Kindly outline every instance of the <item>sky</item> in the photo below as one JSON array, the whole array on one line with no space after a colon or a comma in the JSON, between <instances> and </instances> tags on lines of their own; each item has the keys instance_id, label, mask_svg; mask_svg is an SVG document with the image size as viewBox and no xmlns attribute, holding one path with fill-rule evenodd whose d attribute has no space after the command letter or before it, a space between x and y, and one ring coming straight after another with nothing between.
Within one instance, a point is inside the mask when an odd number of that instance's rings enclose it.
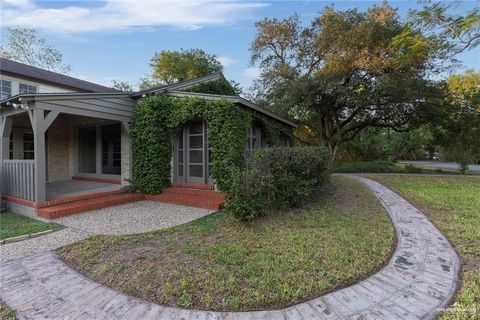
<instances>
[{"instance_id":1,"label":"sky","mask_svg":"<svg viewBox=\"0 0 480 320\"><path fill-rule=\"evenodd\" d=\"M255 22L267 17L272 18L284 18L295 13L299 14L303 23L307 25L326 6L332 5L338 10L357 8L364 10L375 4L382 4L378 1L238 1L172 0L137 0L75 1L0 0L0 28L2 42L7 38L3 27L14 25L38 29L40 36L63 53L65 62L73 67L69 75L104 85L111 85L112 79L130 82L135 85L141 77L151 73L149 63L154 54L162 50L174 50L194 48L200 48L209 53L216 54L224 66L224 73L227 78L239 82L243 88L249 88L253 79L259 75L258 69L250 64L250 54L249 49L255 35ZM463 63L463 69L472 68L480 71L480 47L458 56ZM397 8L401 17L406 17L409 9L419 8L417 1L389 1L390 5ZM456 9L460 14L480 5L478 1L465 1Z\"/></svg>"}]
</instances>

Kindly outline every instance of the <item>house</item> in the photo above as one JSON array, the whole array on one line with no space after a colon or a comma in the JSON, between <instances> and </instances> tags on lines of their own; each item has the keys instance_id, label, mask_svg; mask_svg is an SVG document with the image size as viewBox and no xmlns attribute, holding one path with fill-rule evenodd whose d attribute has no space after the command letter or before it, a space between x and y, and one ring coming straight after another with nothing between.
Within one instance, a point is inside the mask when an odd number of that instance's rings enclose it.
<instances>
[{"instance_id":1,"label":"house","mask_svg":"<svg viewBox=\"0 0 480 320\"><path fill-rule=\"evenodd\" d=\"M228 100L236 106L259 114L292 129L294 124L238 96L198 93L186 91L198 84L224 79L221 73L132 93L124 93L107 87L4 59L0 59L1 94L0 109L0 130L1 188L2 200L16 212L33 217L50 218L145 198L142 194L126 192L122 187L127 186L132 177L132 155L129 128L135 106L141 98L151 95L162 95L180 97L196 97L208 100ZM209 171L208 140L206 136L206 122L201 119L182 124L172 144L173 151L171 181L177 189L150 199L189 205L217 208L224 197L197 193L201 191L213 193L215 184ZM252 148L262 147L262 127L252 126L248 135ZM176 190L186 186L190 190ZM216 199L209 202L204 199Z\"/></svg>"}]
</instances>

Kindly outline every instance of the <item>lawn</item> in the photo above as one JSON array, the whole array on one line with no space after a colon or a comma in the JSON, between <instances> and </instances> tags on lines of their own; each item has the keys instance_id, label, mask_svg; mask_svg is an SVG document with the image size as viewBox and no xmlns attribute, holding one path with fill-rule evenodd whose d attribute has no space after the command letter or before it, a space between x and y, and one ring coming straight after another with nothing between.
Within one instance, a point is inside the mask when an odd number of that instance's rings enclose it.
<instances>
[{"instance_id":1,"label":"lawn","mask_svg":"<svg viewBox=\"0 0 480 320\"><path fill-rule=\"evenodd\" d=\"M0 319L3 320L14 320L16 319L16 315L15 311L8 307L4 302L0 300Z\"/></svg>"},{"instance_id":2,"label":"lawn","mask_svg":"<svg viewBox=\"0 0 480 320\"><path fill-rule=\"evenodd\" d=\"M21 215L16 214L10 211L6 211L1 213L0 214L0 240L12 237L31 234L43 231L50 230L55 230L59 229L59 225L51 224L29 218Z\"/></svg>"},{"instance_id":3,"label":"lawn","mask_svg":"<svg viewBox=\"0 0 480 320\"><path fill-rule=\"evenodd\" d=\"M344 177L333 177L331 183L319 192L317 201L304 208L282 213L271 214L247 224L239 222L222 212L186 224L161 231L131 236L97 236L60 249L57 253L66 263L95 281L141 299L165 305L204 310L233 311L281 308L314 298L322 294L351 284L379 270L389 259L393 250L395 238L392 224L388 216L374 196L363 184Z\"/></svg>"},{"instance_id":4,"label":"lawn","mask_svg":"<svg viewBox=\"0 0 480 320\"><path fill-rule=\"evenodd\" d=\"M455 247L463 262L463 271L461 287L456 296L456 301L461 307L476 308L480 313L480 178L461 176L440 176L378 175L368 175L366 176L378 181L390 187L418 207L439 228ZM462 312L454 314L449 314L447 319L475 319L475 315L470 316Z\"/></svg>"}]
</instances>

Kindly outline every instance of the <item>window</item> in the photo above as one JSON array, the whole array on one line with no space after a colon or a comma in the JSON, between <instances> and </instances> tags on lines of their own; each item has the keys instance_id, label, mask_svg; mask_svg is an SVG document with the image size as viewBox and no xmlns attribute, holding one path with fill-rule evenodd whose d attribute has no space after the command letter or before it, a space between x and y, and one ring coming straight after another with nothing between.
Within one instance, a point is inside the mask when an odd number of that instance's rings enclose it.
<instances>
[{"instance_id":1,"label":"window","mask_svg":"<svg viewBox=\"0 0 480 320\"><path fill-rule=\"evenodd\" d=\"M262 131L261 127L257 125L252 125L254 126L251 126L247 133L247 150L250 151L260 148L262 145Z\"/></svg>"},{"instance_id":2,"label":"window","mask_svg":"<svg viewBox=\"0 0 480 320\"><path fill-rule=\"evenodd\" d=\"M19 94L37 93L37 88L36 86L20 83L19 84Z\"/></svg>"},{"instance_id":3,"label":"window","mask_svg":"<svg viewBox=\"0 0 480 320\"><path fill-rule=\"evenodd\" d=\"M121 175L121 127L118 123L113 125L105 125L101 127L102 147L102 174L112 174Z\"/></svg>"},{"instance_id":4,"label":"window","mask_svg":"<svg viewBox=\"0 0 480 320\"><path fill-rule=\"evenodd\" d=\"M33 160L34 158L34 138L33 133L24 133L23 136L23 158L26 160Z\"/></svg>"},{"instance_id":5,"label":"window","mask_svg":"<svg viewBox=\"0 0 480 320\"><path fill-rule=\"evenodd\" d=\"M14 159L13 137L13 133L10 134L9 143L9 159L12 160Z\"/></svg>"},{"instance_id":6,"label":"window","mask_svg":"<svg viewBox=\"0 0 480 320\"><path fill-rule=\"evenodd\" d=\"M0 100L3 100L8 98L11 97L12 93L11 81L5 80L0 80Z\"/></svg>"},{"instance_id":7,"label":"window","mask_svg":"<svg viewBox=\"0 0 480 320\"><path fill-rule=\"evenodd\" d=\"M94 125L93 127L87 127L79 128L78 133L78 171L81 173L96 173L96 159L97 155L96 150L96 133L97 129Z\"/></svg>"}]
</instances>

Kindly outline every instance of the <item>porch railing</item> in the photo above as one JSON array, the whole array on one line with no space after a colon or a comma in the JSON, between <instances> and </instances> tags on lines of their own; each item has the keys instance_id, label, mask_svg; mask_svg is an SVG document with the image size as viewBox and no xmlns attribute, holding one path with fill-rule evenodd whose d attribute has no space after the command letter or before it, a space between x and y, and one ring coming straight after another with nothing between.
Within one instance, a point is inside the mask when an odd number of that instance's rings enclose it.
<instances>
[{"instance_id":1,"label":"porch railing","mask_svg":"<svg viewBox=\"0 0 480 320\"><path fill-rule=\"evenodd\" d=\"M35 201L35 160L4 160L0 165L0 173L1 193L7 195L28 200Z\"/></svg>"}]
</instances>

